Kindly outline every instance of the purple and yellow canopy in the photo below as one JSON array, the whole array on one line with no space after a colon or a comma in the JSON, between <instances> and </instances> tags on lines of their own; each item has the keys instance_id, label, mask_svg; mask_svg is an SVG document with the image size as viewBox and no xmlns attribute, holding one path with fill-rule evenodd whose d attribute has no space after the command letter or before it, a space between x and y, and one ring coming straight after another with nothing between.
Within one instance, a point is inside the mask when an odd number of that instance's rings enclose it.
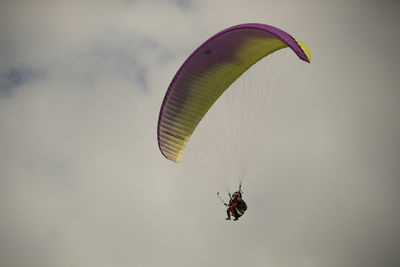
<instances>
[{"instance_id":1,"label":"purple and yellow canopy","mask_svg":"<svg viewBox=\"0 0 400 267\"><path fill-rule=\"evenodd\" d=\"M166 158L178 163L183 150L196 127L213 104L236 79L259 60L282 48L290 47L298 57L306 62L310 62L310 54L305 45L295 38L280 29L268 25L252 23L233 26L214 35L193 52L186 60L175 75L168 88L162 103L159 115L157 133L159 149Z\"/></svg>"}]
</instances>

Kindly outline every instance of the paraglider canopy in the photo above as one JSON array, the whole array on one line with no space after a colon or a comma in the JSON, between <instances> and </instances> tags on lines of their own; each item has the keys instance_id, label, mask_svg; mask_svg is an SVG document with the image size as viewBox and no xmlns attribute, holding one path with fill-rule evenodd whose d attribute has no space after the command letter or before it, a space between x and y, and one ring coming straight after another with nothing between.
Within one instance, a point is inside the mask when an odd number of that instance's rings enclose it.
<instances>
[{"instance_id":1,"label":"paraglider canopy","mask_svg":"<svg viewBox=\"0 0 400 267\"><path fill-rule=\"evenodd\" d=\"M259 60L280 49L290 47L302 61L310 62L310 54L307 48L298 40L280 29L267 25L254 23L238 25L228 28L216 34L206 41L189 56L177 72L169 86L162 103L159 115L157 131L158 145L162 154L168 159L178 163L183 150L196 127L213 104L230 85L242 74Z\"/></svg>"}]
</instances>

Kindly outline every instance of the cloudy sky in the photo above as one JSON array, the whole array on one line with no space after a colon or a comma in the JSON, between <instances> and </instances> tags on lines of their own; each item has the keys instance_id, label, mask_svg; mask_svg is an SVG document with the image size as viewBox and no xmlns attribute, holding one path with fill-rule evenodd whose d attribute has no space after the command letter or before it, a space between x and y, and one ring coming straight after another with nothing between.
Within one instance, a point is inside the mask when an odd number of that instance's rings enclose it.
<instances>
[{"instance_id":1,"label":"cloudy sky","mask_svg":"<svg viewBox=\"0 0 400 267\"><path fill-rule=\"evenodd\" d=\"M131 0L99 1L1 0L0 5L0 266L60 267L73 266L209 266L333 267L378 266L392 267L400 265L400 195L400 107L398 35L400 4L396 1L239 1ZM293 83L275 96L264 135L253 155L244 186L249 210L239 222L226 222L224 208L214 194L220 189L212 170L207 176L201 171L212 168L207 165L197 166L193 157L177 165L163 158L157 148L156 129L158 113L165 90L179 66L194 49L213 34L227 27L246 22L260 22L281 28L304 42L311 51L312 63L297 67Z\"/></svg>"}]
</instances>

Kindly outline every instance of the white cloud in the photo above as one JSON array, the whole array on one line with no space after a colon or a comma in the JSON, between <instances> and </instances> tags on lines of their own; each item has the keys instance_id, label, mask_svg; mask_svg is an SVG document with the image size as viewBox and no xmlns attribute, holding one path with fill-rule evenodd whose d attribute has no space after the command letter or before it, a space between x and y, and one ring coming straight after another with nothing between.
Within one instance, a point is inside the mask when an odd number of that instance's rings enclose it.
<instances>
[{"instance_id":1,"label":"white cloud","mask_svg":"<svg viewBox=\"0 0 400 267\"><path fill-rule=\"evenodd\" d=\"M398 56L393 26L398 24L398 4L350 3L262 1L2 1L0 9L0 87L7 95L0 94L0 265L9 266L219 266L371 266L398 266L396 249L399 238L398 188L399 130ZM191 156L179 165L166 161L157 150L156 122L163 95L176 70L188 55L209 36L228 26L249 21L263 22L283 28L305 42L311 50L313 62L301 69L291 87L280 91L275 100L265 139L260 140L259 157L255 157L245 185L248 214L236 224L224 222L224 208L214 196L219 188L213 177L203 175ZM231 249L240 246L240 253ZM390 41L381 43L383 37Z\"/></svg>"}]
</instances>

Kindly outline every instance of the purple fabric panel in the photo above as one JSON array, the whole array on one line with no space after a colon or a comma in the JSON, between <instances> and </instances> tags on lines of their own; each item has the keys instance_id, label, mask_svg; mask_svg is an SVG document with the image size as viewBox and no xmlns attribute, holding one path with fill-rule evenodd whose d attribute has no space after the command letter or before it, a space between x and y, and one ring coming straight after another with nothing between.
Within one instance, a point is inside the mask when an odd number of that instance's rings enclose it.
<instances>
[{"instance_id":1,"label":"purple fabric panel","mask_svg":"<svg viewBox=\"0 0 400 267\"><path fill-rule=\"evenodd\" d=\"M219 64L231 61L233 55L232 51L236 51L243 42L248 39L259 35L265 37L278 38L295 52L301 60L308 61L307 57L292 36L281 30L272 26L254 23L250 23L233 26L222 31L216 34L210 38L194 51L185 61L175 75L170 84L165 95L160 109L157 130L158 145L162 154L160 143L160 129L161 119L163 115L163 110L172 104L175 109L179 109L186 99L190 97L185 85L191 82L190 80L185 77L196 73L200 74L210 70L210 68ZM168 97L173 95L175 99ZM180 98L180 101L175 100Z\"/></svg>"}]
</instances>

